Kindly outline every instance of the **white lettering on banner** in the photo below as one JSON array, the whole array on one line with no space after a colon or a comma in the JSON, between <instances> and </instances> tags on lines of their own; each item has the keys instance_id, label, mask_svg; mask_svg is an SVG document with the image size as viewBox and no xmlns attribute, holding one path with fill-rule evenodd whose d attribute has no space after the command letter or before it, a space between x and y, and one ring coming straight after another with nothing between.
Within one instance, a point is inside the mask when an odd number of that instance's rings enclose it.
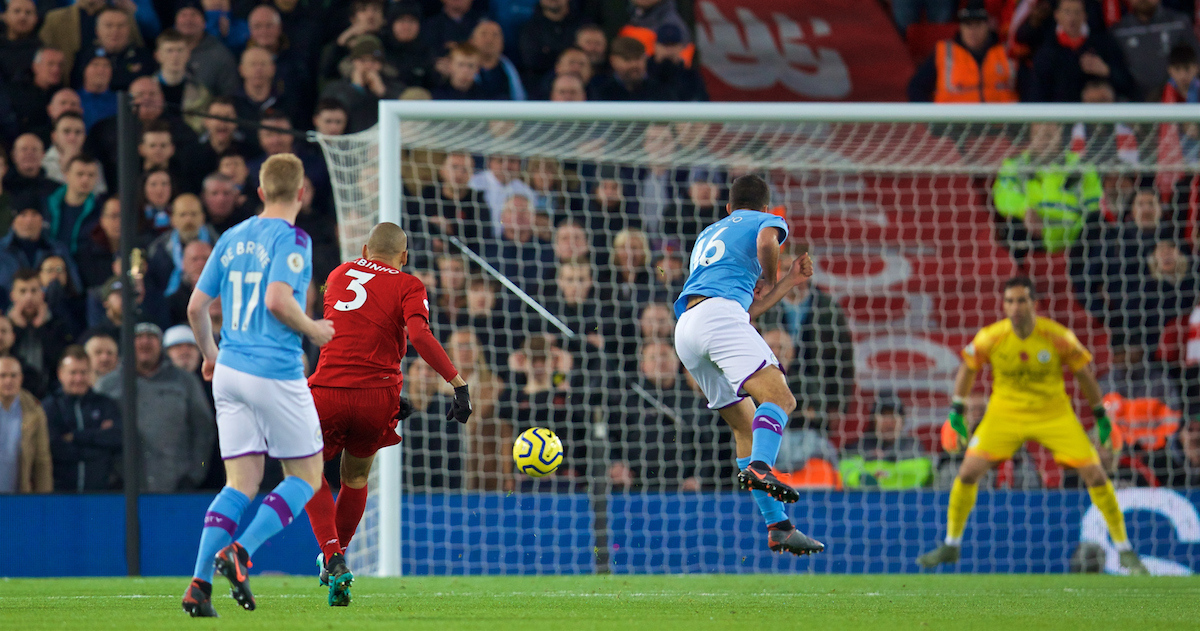
<instances>
[{"instance_id":1,"label":"white lettering on banner","mask_svg":"<svg viewBox=\"0 0 1200 631\"><path fill-rule=\"evenodd\" d=\"M850 276L834 274L823 268L820 257L813 256L814 277L823 279L822 284L830 289L831 293L857 295L878 295L879 290L905 283L913 276L913 265L906 257L896 254L883 254L870 257L883 262L883 268L874 273Z\"/></svg>"},{"instance_id":2,"label":"white lettering on banner","mask_svg":"<svg viewBox=\"0 0 1200 631\"><path fill-rule=\"evenodd\" d=\"M704 67L731 86L743 89L765 89L781 83L793 92L812 98L837 99L847 97L851 91L849 68L838 51L828 47L815 47L804 42L805 32L796 21L781 13L772 12L777 34L748 8L738 7L735 14L742 27L730 22L712 2L699 2L701 20L696 23L697 39ZM809 25L814 38L831 37L832 30L827 22L818 18L810 18Z\"/></svg>"},{"instance_id":3,"label":"white lettering on banner","mask_svg":"<svg viewBox=\"0 0 1200 631\"><path fill-rule=\"evenodd\" d=\"M1200 543L1200 514L1195 506L1184 496L1173 490L1157 488L1128 488L1116 491L1117 500L1123 512L1144 511L1156 513L1166 518L1175 530L1175 542L1186 544ZM1128 574L1119 564L1118 553L1109 538L1103 515L1095 506L1090 506L1082 520L1081 542L1095 543L1103 547L1106 553L1105 572L1112 574ZM1158 576L1166 575L1187 576L1194 574L1192 569L1177 562L1154 557L1142 556L1142 560L1151 574ZM1135 545L1137 537L1130 535ZM1130 528L1132 534L1136 529Z\"/></svg>"},{"instance_id":4,"label":"white lettering on banner","mask_svg":"<svg viewBox=\"0 0 1200 631\"><path fill-rule=\"evenodd\" d=\"M958 354L943 344L926 338L912 335L896 334L871 337L854 344L856 383L860 389L871 391L887 390L898 391L929 392L949 394L953 387L953 379L960 362ZM873 361L876 356L901 353L907 355L919 355L930 361L934 366L918 371L908 366L889 369L875 367Z\"/></svg>"}]
</instances>

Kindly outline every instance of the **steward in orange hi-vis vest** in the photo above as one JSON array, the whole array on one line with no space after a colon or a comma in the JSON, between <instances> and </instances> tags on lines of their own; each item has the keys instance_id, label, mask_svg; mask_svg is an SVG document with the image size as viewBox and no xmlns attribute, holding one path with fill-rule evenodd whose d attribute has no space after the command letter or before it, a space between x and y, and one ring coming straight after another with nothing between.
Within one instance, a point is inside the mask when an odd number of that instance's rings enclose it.
<instances>
[{"instance_id":1,"label":"steward in orange hi-vis vest","mask_svg":"<svg viewBox=\"0 0 1200 631\"><path fill-rule=\"evenodd\" d=\"M938 43L934 55L937 72L937 79L933 100L937 103L1009 103L1018 101L1015 83L1015 68L1002 45L996 44L990 47L980 64L968 49L954 39L947 39Z\"/></svg>"}]
</instances>

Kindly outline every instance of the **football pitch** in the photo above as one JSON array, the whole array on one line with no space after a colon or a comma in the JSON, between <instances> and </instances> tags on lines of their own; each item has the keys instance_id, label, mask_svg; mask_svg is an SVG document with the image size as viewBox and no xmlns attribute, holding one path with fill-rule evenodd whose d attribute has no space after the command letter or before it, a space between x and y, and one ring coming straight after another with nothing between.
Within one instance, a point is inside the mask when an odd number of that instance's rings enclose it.
<instances>
[{"instance_id":1,"label":"football pitch","mask_svg":"<svg viewBox=\"0 0 1200 631\"><path fill-rule=\"evenodd\" d=\"M221 619L189 619L179 606L186 578L0 579L0 629L113 629L145 631L155 629L398 629L413 630L484 629L534 631L593 629L887 629L1089 629L1194 629L1200 627L1200 578L1136 578L1089 575L902 575L876 576L762 575L690 575L682 576L456 577L382 579L360 578L354 586L351 607L331 609L314 577L257 576L251 581L259 603L256 612L240 611L219 582L215 602Z\"/></svg>"}]
</instances>

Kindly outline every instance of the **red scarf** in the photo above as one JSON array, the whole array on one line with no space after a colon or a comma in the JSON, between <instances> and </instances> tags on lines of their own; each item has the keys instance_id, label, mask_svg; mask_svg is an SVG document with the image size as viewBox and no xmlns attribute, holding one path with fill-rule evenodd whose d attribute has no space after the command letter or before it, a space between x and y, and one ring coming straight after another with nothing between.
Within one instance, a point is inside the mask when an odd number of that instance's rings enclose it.
<instances>
[{"instance_id":1,"label":"red scarf","mask_svg":"<svg viewBox=\"0 0 1200 631\"><path fill-rule=\"evenodd\" d=\"M1056 26L1056 36L1059 43L1074 52L1078 52L1087 39L1089 33L1087 25L1084 23L1081 36L1073 38L1066 34L1061 26Z\"/></svg>"}]
</instances>

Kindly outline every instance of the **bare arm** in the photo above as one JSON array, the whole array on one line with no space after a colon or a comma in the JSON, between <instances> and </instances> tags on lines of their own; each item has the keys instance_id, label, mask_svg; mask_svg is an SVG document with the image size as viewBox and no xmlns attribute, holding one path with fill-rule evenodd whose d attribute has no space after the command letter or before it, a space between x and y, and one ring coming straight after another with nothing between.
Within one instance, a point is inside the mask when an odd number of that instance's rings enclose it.
<instances>
[{"instance_id":1,"label":"bare arm","mask_svg":"<svg viewBox=\"0 0 1200 631\"><path fill-rule=\"evenodd\" d=\"M208 309L215 298L198 289L194 289L188 304L187 311L188 320L193 332L202 355L207 361L215 361L218 351L212 329L212 324Z\"/></svg>"},{"instance_id":2,"label":"bare arm","mask_svg":"<svg viewBox=\"0 0 1200 631\"><path fill-rule=\"evenodd\" d=\"M308 337L318 346L322 346L332 338L334 332L332 323L327 320L314 320L307 315L294 297L292 288L287 282L275 281L268 285L265 301L265 306L277 320L297 332Z\"/></svg>"},{"instance_id":3,"label":"bare arm","mask_svg":"<svg viewBox=\"0 0 1200 631\"><path fill-rule=\"evenodd\" d=\"M1103 405L1103 395L1090 364L1073 373L1089 405L1094 409Z\"/></svg>"},{"instance_id":4,"label":"bare arm","mask_svg":"<svg viewBox=\"0 0 1200 631\"><path fill-rule=\"evenodd\" d=\"M964 362L960 367L956 375L953 394L956 398L961 400L966 398L970 393L977 376L978 372L970 368Z\"/></svg>"},{"instance_id":5,"label":"bare arm","mask_svg":"<svg viewBox=\"0 0 1200 631\"><path fill-rule=\"evenodd\" d=\"M778 276L778 266L780 251L780 239L783 235L779 228L759 230L756 243L757 247L758 259L763 271L763 295L769 295L777 282Z\"/></svg>"},{"instance_id":6,"label":"bare arm","mask_svg":"<svg viewBox=\"0 0 1200 631\"><path fill-rule=\"evenodd\" d=\"M788 273L771 286L764 284L763 293L756 297L748 311L751 321L774 306L804 278L811 277L813 273L813 267L811 259L807 253L795 259Z\"/></svg>"}]
</instances>

